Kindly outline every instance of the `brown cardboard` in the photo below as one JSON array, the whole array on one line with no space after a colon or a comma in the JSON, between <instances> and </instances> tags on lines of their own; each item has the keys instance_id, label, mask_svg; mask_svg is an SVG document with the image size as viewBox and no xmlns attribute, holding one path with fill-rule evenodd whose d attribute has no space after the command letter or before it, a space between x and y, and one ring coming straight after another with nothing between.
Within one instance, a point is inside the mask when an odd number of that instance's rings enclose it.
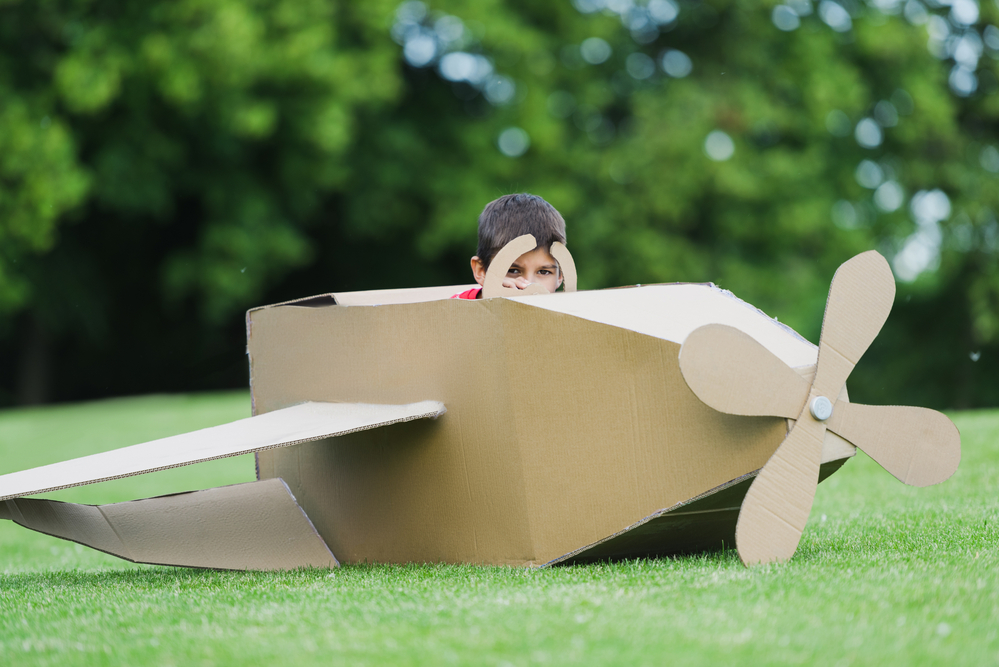
<instances>
[{"instance_id":1,"label":"brown cardboard","mask_svg":"<svg viewBox=\"0 0 999 667\"><path fill-rule=\"evenodd\" d=\"M484 281L482 295L485 299L500 296L522 296L548 293L541 284L532 284L522 290L502 286L502 282L511 266L520 256L538 248L534 235L526 234L512 240L498 252L491 262ZM576 292L577 277L574 261L566 246L559 242L553 242L549 251L559 264L563 279L563 292ZM342 305L349 305L344 301L337 301Z\"/></svg>"},{"instance_id":2,"label":"brown cardboard","mask_svg":"<svg viewBox=\"0 0 999 667\"><path fill-rule=\"evenodd\" d=\"M926 408L903 406L871 406L859 404L838 404L826 427L860 448L900 481L909 485L923 487L940 483L951 477L958 468L961 456L960 435L955 424L943 414Z\"/></svg>"},{"instance_id":3,"label":"brown cardboard","mask_svg":"<svg viewBox=\"0 0 999 667\"><path fill-rule=\"evenodd\" d=\"M1 499L256 450L259 479L282 487L340 562L460 562L529 565L687 552L736 544L747 563L783 559L794 552L817 482L852 456L855 448L833 429L878 452L893 474L912 483L932 483L926 457L957 466L953 442L903 452L896 446L901 438L949 437L954 432L929 411L904 408L878 412L850 405L843 383L876 332L891 300L870 272L883 270L877 258L861 256L834 278L820 348L714 285L664 285L467 300L448 299L464 286L327 294L249 311L247 325L254 418L219 428L224 437L192 434L0 478ZM21 499L6 508L13 519L21 506L61 517L38 525L67 524L54 532L105 549L111 539L92 509ZM190 525L174 527L169 516L154 513L138 521L148 529L146 558L160 563L184 560L155 539L170 533L189 535L192 546L217 538ZM818 392L836 401L829 424L811 418L808 397ZM199 566L228 567L234 561L214 555ZM685 380L690 360L708 376ZM191 517L215 510L202 502ZM269 424L265 438L251 425ZM239 507L220 508L221 521ZM773 528L777 514L791 523Z\"/></svg>"},{"instance_id":4,"label":"brown cardboard","mask_svg":"<svg viewBox=\"0 0 999 667\"><path fill-rule=\"evenodd\" d=\"M444 413L444 405L434 401L423 401L405 405L326 404L306 401L266 415L260 415L226 424L93 455L0 476L0 501L207 461L296 444L415 419L437 416Z\"/></svg>"},{"instance_id":5,"label":"brown cardboard","mask_svg":"<svg viewBox=\"0 0 999 667\"><path fill-rule=\"evenodd\" d=\"M601 561L672 556L723 549L735 549L734 535L742 501L757 473L751 473L691 500L657 512L612 536L559 558L548 564L581 564ZM849 459L835 458L821 465L819 478L820 482L840 468Z\"/></svg>"},{"instance_id":6,"label":"brown cardboard","mask_svg":"<svg viewBox=\"0 0 999 667\"><path fill-rule=\"evenodd\" d=\"M613 290L464 301L454 300L380 306L276 307L253 310L247 317L255 409L261 413L303 400L398 403L429 395L448 405L448 414L435 422L413 423L258 455L259 476L283 478L341 562L453 562L545 564L627 529L643 519L759 470L787 433L784 418L729 418L703 405L684 384L678 365L679 344L691 329L717 320L752 330L780 357L804 365L816 363L816 347L726 292L709 285L664 285ZM681 533L661 548L682 551L693 534Z\"/></svg>"},{"instance_id":7,"label":"brown cardboard","mask_svg":"<svg viewBox=\"0 0 999 667\"><path fill-rule=\"evenodd\" d=\"M859 255L841 266L834 277L827 302L816 370L809 382L798 375L744 332L715 324L694 331L685 341L679 362L688 385L708 405L730 414L797 416L792 429L752 484L742 505L736 529L736 545L745 564L776 562L792 557L810 512L828 428L863 449L901 481L917 485L928 485L948 479L960 461L960 439L955 426L943 414L919 408L850 405L842 394L847 377L882 327L890 311L895 291L893 277L885 259L873 251ZM816 414L811 407L818 396L829 400L831 416Z\"/></svg>"},{"instance_id":8,"label":"brown cardboard","mask_svg":"<svg viewBox=\"0 0 999 667\"><path fill-rule=\"evenodd\" d=\"M0 518L9 519L29 529L83 544L133 562L237 570L279 570L303 567L334 567L339 565L282 480L267 480L205 490L100 506L84 505L46 500L21 498L0 504Z\"/></svg>"},{"instance_id":9,"label":"brown cardboard","mask_svg":"<svg viewBox=\"0 0 999 667\"><path fill-rule=\"evenodd\" d=\"M551 246L550 251L551 255L555 258L559 265L563 281L562 288L564 292L575 292L577 289L577 273L574 260L565 245L559 242L554 242Z\"/></svg>"},{"instance_id":10,"label":"brown cardboard","mask_svg":"<svg viewBox=\"0 0 999 667\"><path fill-rule=\"evenodd\" d=\"M713 408L725 413L751 416L772 415L795 419L804 409L814 374L800 375L806 369L791 369L743 331L722 325L707 325L696 330L685 341L680 352L680 367L685 379L698 397ZM869 406L847 402L844 388L825 427L864 451L901 482L915 486L927 486L945 481L955 472L960 461L960 437L955 425L944 415L934 410L904 406Z\"/></svg>"}]
</instances>

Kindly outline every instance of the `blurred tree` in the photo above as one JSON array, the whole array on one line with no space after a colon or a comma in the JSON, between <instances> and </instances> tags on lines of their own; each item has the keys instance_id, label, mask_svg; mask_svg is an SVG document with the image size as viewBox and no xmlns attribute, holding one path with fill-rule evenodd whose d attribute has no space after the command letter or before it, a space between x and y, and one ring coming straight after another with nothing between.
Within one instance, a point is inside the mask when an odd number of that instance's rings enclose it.
<instances>
[{"instance_id":1,"label":"blurred tree","mask_svg":"<svg viewBox=\"0 0 999 667\"><path fill-rule=\"evenodd\" d=\"M45 0L4 3L0 10L0 88L4 93L0 147L0 241L5 241L0 259L0 314L8 315L30 303L31 317L22 318L19 394L26 402L43 398L50 353L44 341L57 338L69 358L82 357L58 377L72 394L150 388L148 378L187 349L195 361L220 353L234 341L219 339L219 327L261 296L270 283L317 258L306 230L323 217L322 202L344 183L357 114L365 107L395 98L400 83L397 48L386 38L384 22L394 5L369 1L362 6L318 0L190 0L168 1ZM60 244L52 250L55 224L65 221ZM145 372L131 360L145 357L151 367ZM125 379L133 373L145 379L134 385ZM181 388L177 377L163 388Z\"/></svg>"},{"instance_id":2,"label":"blurred tree","mask_svg":"<svg viewBox=\"0 0 999 667\"><path fill-rule=\"evenodd\" d=\"M521 188L545 195L565 213L583 287L659 281L715 281L817 340L828 283L837 266L857 252L876 247L891 260L900 281L898 314L855 376L858 398L875 401L911 400L938 406L996 405L999 389L989 379L999 367L997 276L999 181L997 66L999 5L963 0L944 6L886 0L868 3L798 0L787 4L716 0L708 2L578 0L540 5L500 1L486 7L456 2L403 3L393 31L409 63L409 103L378 120L395 133L368 131L360 137L370 164L410 162L422 186L415 190L429 212L415 247L430 260L456 239L472 239L475 214L494 193ZM406 218L383 210L384 219L358 211L345 219L376 234L389 233ZM367 171L355 171L359 191L385 192L384 183ZM430 114L402 141L396 133L423 108ZM442 108L441 85L451 86L455 98ZM486 56L486 65L474 67L470 56ZM430 35L435 50L420 51Z\"/></svg>"},{"instance_id":3,"label":"blurred tree","mask_svg":"<svg viewBox=\"0 0 999 667\"><path fill-rule=\"evenodd\" d=\"M816 340L829 279L838 264L862 249L877 248L890 259L901 282L896 314L857 372L855 398L943 406L999 405L999 389L987 379L999 366L999 187L998 5L959 0L940 7L911 0L750 2L746 0L582 0L536 3L507 0L349 3L331 0L195 0L6 2L0 3L0 150L0 241L0 303L21 365L21 400L42 399L48 366L55 398L229 385L242 381L241 311L255 304L324 291L466 282L477 214L488 200L521 189L543 195L564 213L584 288L641 282L713 280Z\"/></svg>"}]
</instances>

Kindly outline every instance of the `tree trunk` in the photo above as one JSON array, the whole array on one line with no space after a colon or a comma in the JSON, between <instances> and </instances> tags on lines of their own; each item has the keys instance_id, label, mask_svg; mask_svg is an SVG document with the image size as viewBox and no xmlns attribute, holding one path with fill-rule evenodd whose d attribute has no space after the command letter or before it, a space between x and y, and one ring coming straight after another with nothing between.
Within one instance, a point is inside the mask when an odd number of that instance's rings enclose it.
<instances>
[{"instance_id":1,"label":"tree trunk","mask_svg":"<svg viewBox=\"0 0 999 667\"><path fill-rule=\"evenodd\" d=\"M45 403L49 397L49 385L51 349L46 331L35 316L28 315L24 329L20 355L18 361L16 393L16 400L19 405L35 405Z\"/></svg>"}]
</instances>

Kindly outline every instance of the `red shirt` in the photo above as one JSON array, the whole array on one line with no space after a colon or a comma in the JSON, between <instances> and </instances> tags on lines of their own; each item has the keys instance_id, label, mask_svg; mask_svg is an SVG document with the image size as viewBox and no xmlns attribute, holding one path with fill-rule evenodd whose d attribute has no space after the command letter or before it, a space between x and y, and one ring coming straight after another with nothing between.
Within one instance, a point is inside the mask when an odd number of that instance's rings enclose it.
<instances>
[{"instance_id":1,"label":"red shirt","mask_svg":"<svg viewBox=\"0 0 999 667\"><path fill-rule=\"evenodd\" d=\"M477 299L482 287L476 287L468 290L464 292L454 295L449 298L456 299Z\"/></svg>"}]
</instances>

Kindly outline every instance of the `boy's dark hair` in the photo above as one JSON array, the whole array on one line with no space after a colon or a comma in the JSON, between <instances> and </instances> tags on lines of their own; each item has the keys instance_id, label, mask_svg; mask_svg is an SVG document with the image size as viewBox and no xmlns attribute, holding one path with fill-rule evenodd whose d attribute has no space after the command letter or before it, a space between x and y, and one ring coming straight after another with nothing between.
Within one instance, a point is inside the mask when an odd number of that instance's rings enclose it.
<instances>
[{"instance_id":1,"label":"boy's dark hair","mask_svg":"<svg viewBox=\"0 0 999 667\"><path fill-rule=\"evenodd\" d=\"M541 197L525 193L504 195L486 205L478 220L478 250L477 255L487 269L496 254L508 243L515 238L527 234L534 235L538 246L549 250L553 242L566 243L565 221L555 208Z\"/></svg>"}]
</instances>

